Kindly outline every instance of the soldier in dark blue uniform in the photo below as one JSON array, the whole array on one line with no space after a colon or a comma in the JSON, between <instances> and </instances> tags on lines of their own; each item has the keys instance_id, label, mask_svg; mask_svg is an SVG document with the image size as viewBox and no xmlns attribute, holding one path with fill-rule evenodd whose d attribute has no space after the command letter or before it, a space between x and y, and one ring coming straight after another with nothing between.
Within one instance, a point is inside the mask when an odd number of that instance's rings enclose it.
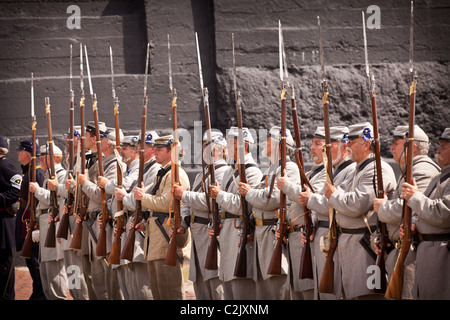
<instances>
[{"instance_id":1,"label":"soldier in dark blue uniform","mask_svg":"<svg viewBox=\"0 0 450 320\"><path fill-rule=\"evenodd\" d=\"M16 230L15 234L16 240L16 249L19 253L22 249L22 248L27 231L26 228L26 224L24 221L29 220L30 216L30 211L27 207L29 194L30 170L33 151L33 146L31 140L27 141L21 141L19 147L17 147L18 161L20 162L23 175L20 192L20 203L16 218ZM39 242L33 241L31 256L31 258L26 258L25 261L30 273L33 283L32 287L33 291L30 300L42 300L46 299L43 290L39 270ZM42 188L44 180L44 172L40 167L36 158L36 181ZM36 155L39 155L39 148L36 142ZM36 199L36 205L39 203ZM38 226L36 223L36 227L38 231ZM32 193L31 196L35 196Z\"/></svg>"},{"instance_id":2,"label":"soldier in dark blue uniform","mask_svg":"<svg viewBox=\"0 0 450 320\"><path fill-rule=\"evenodd\" d=\"M15 229L15 210L13 206L18 200L20 196L20 189L22 176L19 172L6 156L8 152L8 144L4 138L0 135L0 299L14 300L15 296L14 286L15 282L14 263L15 249L16 247L14 235Z\"/></svg>"}]
</instances>

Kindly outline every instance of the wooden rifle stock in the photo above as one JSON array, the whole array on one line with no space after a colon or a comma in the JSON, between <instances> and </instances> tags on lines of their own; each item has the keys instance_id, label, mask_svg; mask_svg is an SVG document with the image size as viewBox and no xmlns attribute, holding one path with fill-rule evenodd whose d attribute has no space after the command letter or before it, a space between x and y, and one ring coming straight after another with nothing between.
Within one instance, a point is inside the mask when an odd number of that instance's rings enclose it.
<instances>
[{"instance_id":1,"label":"wooden rifle stock","mask_svg":"<svg viewBox=\"0 0 450 320\"><path fill-rule=\"evenodd\" d=\"M81 187L78 181L78 173L77 171L76 196L76 207L74 207L74 212L80 217L80 222L76 224L69 247L69 249L77 250L81 250L82 237L83 233L83 222L85 218L87 210L87 199L85 193L81 189ZM83 62L82 45L80 42L80 112L80 131L79 147L78 152L81 158L81 163L80 170L81 174L85 174L86 163L85 146L85 111L84 113L85 103L84 87L83 76ZM73 140L73 133L71 137Z\"/></svg>"},{"instance_id":2,"label":"wooden rifle stock","mask_svg":"<svg viewBox=\"0 0 450 320\"><path fill-rule=\"evenodd\" d=\"M172 91L172 99L173 129L174 133L173 134L174 140L171 146L171 183L172 187L175 185L180 185L179 174L179 160L178 156L179 150L178 146L177 123L177 118L176 91L174 88ZM165 259L165 265L170 266L176 266L177 258L177 242L178 230L181 225L181 201L177 199L173 198L173 206L174 222L171 237ZM170 227L171 219L169 219L168 224Z\"/></svg>"},{"instance_id":3,"label":"wooden rifle stock","mask_svg":"<svg viewBox=\"0 0 450 320\"><path fill-rule=\"evenodd\" d=\"M69 146L68 167L68 171L73 177L74 155L74 96L72 88L72 43L70 46L70 91L69 117L70 121L69 128ZM61 217L58 230L56 236L58 238L67 239L69 231L69 215L73 214L74 195L69 192L65 204L67 208L67 214L63 214Z\"/></svg>"},{"instance_id":4,"label":"wooden rifle stock","mask_svg":"<svg viewBox=\"0 0 450 320\"><path fill-rule=\"evenodd\" d=\"M306 238L306 242L302 250L300 266L299 277L301 279L313 279L313 271L310 238L313 232L313 227L311 215L311 211L305 206L303 206L305 234ZM315 192L313 188L310 184L304 170L304 164L302 152L299 128L298 119L298 115L295 102L294 88L292 84L290 85L291 105L292 115L296 145L295 158L300 174L300 180L303 190L305 190L305 184L310 188L311 192Z\"/></svg>"},{"instance_id":5,"label":"wooden rifle stock","mask_svg":"<svg viewBox=\"0 0 450 320\"><path fill-rule=\"evenodd\" d=\"M287 229L286 220L286 196L280 189L280 202L278 222L278 226L279 238L277 239L267 273L273 275L281 275L282 268L281 264L282 260L282 247L284 240L285 234ZM286 167L286 114L285 110L286 92L285 84L283 81L283 86L281 94L281 124L280 143L277 147L281 149L280 155L281 159L281 172L283 173Z\"/></svg>"},{"instance_id":6,"label":"wooden rifle stock","mask_svg":"<svg viewBox=\"0 0 450 320\"><path fill-rule=\"evenodd\" d=\"M382 172L381 159L380 144L378 127L377 114L375 91L374 84L374 80L373 75L370 81L371 87L370 93L371 97L371 103L373 119L374 139L375 160L377 180L377 191L376 189L377 198L382 199L384 198L384 190ZM379 268L380 272L380 289L374 289L374 292L384 294L386 290L387 286L385 259L385 255L388 239L387 228L386 224L378 220L378 225L380 232L380 253L377 255L376 264Z\"/></svg>"},{"instance_id":7,"label":"wooden rifle stock","mask_svg":"<svg viewBox=\"0 0 450 320\"><path fill-rule=\"evenodd\" d=\"M106 226L110 218L107 207L106 198L106 192L104 188L100 188L101 204L101 221L98 239L95 251L95 256L100 257L104 257L107 255L106 240ZM93 94L93 109L95 126L96 136L97 161L99 170L99 177L104 175L103 169L100 134L99 129L99 124L97 102L96 96L97 95Z\"/></svg>"},{"instance_id":8,"label":"wooden rifle stock","mask_svg":"<svg viewBox=\"0 0 450 320\"><path fill-rule=\"evenodd\" d=\"M403 206L403 215L402 217L403 221L402 225L404 234L402 238L402 245L395 267L385 294L386 298L398 300L402 299L404 273L405 269L404 264L412 242L411 219L411 208L407 205L407 201L404 199ZM409 123L407 142L406 174L405 182L412 184L412 179L414 132L415 104L416 85L417 83L417 76L413 74L413 80L410 87L410 100Z\"/></svg>"},{"instance_id":9,"label":"wooden rifle stock","mask_svg":"<svg viewBox=\"0 0 450 320\"><path fill-rule=\"evenodd\" d=\"M28 223L28 230L21 251L20 256L27 259L31 258L32 244L32 232L35 228L36 222L35 209L36 211L36 200L33 193L29 192L28 195L30 201L30 205L26 207L30 212L30 219ZM30 166L29 167L29 176L31 177L30 182L36 182L36 126L37 124L35 116L33 116L32 129L32 137L33 153ZM26 210L22 213L25 214Z\"/></svg>"},{"instance_id":10,"label":"wooden rifle stock","mask_svg":"<svg viewBox=\"0 0 450 320\"><path fill-rule=\"evenodd\" d=\"M76 224L69 247L70 249L77 250L81 250L82 237L83 233L83 222L85 218L87 211L87 202L86 196L82 190L80 185L78 181L78 173L77 171L76 195L78 203L77 202L77 207L74 207L75 213L80 217L80 222ZM81 164L80 173L83 174L85 173L86 156L85 155L85 142L84 111L85 104L84 103L85 99L83 95L80 101L81 127L80 137L79 152L81 159Z\"/></svg>"},{"instance_id":11,"label":"wooden rifle stock","mask_svg":"<svg viewBox=\"0 0 450 320\"><path fill-rule=\"evenodd\" d=\"M125 222L123 213L117 217L115 217L115 226L116 232L113 241L108 262L111 264L120 264L121 238L122 234L124 231L124 226ZM117 100L114 108L115 122L116 146L117 152L120 153L119 115L119 105ZM120 165L120 161L121 160L117 159L117 188L122 188L122 171ZM123 202L116 199L117 207L117 212L121 212L123 209Z\"/></svg>"},{"instance_id":12,"label":"wooden rifle stock","mask_svg":"<svg viewBox=\"0 0 450 320\"><path fill-rule=\"evenodd\" d=\"M142 107L141 125L140 146L139 159L138 182L137 186L141 187L143 180L143 175L145 159L145 150L146 130L147 108L148 100L147 96L144 96L143 109ZM133 258L135 242L135 238L136 232L134 228L129 232L122 249L120 258L132 262ZM135 208L134 227L141 221L142 217L142 205L141 200L135 200Z\"/></svg>"},{"instance_id":13,"label":"wooden rifle stock","mask_svg":"<svg viewBox=\"0 0 450 320\"><path fill-rule=\"evenodd\" d=\"M56 191L50 191L50 197L51 221L49 225L45 242L45 247L52 248L56 247L56 224L55 219L58 215L59 209ZM48 152L50 160L50 179L55 179L56 175L55 170L55 166L52 135L52 130L49 99L48 96L45 100L46 104L47 125L48 131Z\"/></svg>"}]
</instances>

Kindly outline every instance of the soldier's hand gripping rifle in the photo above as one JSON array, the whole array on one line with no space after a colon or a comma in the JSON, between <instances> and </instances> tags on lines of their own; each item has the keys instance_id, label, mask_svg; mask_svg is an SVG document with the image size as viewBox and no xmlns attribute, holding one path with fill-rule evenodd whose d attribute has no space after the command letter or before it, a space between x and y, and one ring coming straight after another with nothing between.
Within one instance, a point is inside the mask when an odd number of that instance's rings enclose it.
<instances>
[{"instance_id":1,"label":"soldier's hand gripping rifle","mask_svg":"<svg viewBox=\"0 0 450 320\"><path fill-rule=\"evenodd\" d=\"M49 224L46 238L44 246L50 248L56 247L56 219L59 213L59 208L57 196L57 191L50 191L50 210L51 220ZM50 160L50 179L55 179L56 177L55 167L53 146L52 131L51 119L50 104L48 96L45 99L46 112L48 133L48 152Z\"/></svg>"},{"instance_id":2,"label":"soldier's hand gripping rifle","mask_svg":"<svg viewBox=\"0 0 450 320\"><path fill-rule=\"evenodd\" d=\"M209 185L216 185L214 159L212 154L213 150L211 134L210 112L209 107L209 99L208 88L204 86L203 82L201 58L200 53L198 37L197 33L195 33L198 63L200 83L200 87L202 91L202 96L205 115L206 135L208 146L205 151L207 157L206 162L209 172ZM214 233L211 238L208 250L209 253L206 259L205 268L213 270L217 269L217 237L219 232L218 213L218 206L215 199L211 198L206 201L212 200L210 205L212 218L212 224ZM205 186L205 190L209 190L208 186ZM207 192L207 197L210 195Z\"/></svg>"},{"instance_id":3,"label":"soldier's hand gripping rifle","mask_svg":"<svg viewBox=\"0 0 450 320\"><path fill-rule=\"evenodd\" d=\"M364 10L362 11L363 31L365 58L366 74L368 81L369 90L371 103L374 135L374 149L377 181L376 190L376 194L377 198L382 199L384 198L384 190L382 173L381 158L380 143L378 125L376 101L375 88L375 79L373 74L371 75L369 70L368 55ZM385 260L385 256L388 240L388 235L386 223L382 223L377 216L377 225L379 236L375 245L379 246L380 252L377 256L376 263L380 270L380 289L374 289L375 292L384 294L386 290L387 284Z\"/></svg>"},{"instance_id":4,"label":"soldier's hand gripping rifle","mask_svg":"<svg viewBox=\"0 0 450 320\"><path fill-rule=\"evenodd\" d=\"M30 220L24 222L27 223L27 233L21 251L20 256L24 258L31 258L32 242L32 233L35 228L36 222L36 217L35 213L36 209L36 200L33 193L29 192L28 196L29 204L24 211L24 216L27 209L30 213ZM33 73L31 73L31 108L32 130L32 145L33 153L31 159L31 163L29 167L29 172L30 182L36 182L36 128L37 124L35 112L34 107L34 92Z\"/></svg>"},{"instance_id":5,"label":"soldier's hand gripping rifle","mask_svg":"<svg viewBox=\"0 0 450 320\"><path fill-rule=\"evenodd\" d=\"M403 209L402 223L404 235L401 240L401 248L388 286L386 292L385 297L398 300L402 298L404 274L405 268L404 264L412 243L411 218L411 209L407 204L406 200L403 201ZM409 120L408 127L407 142L406 171L405 182L412 184L412 177L413 155L415 112L415 100L417 80L417 73L414 68L413 61L413 1L411 1L410 41L410 68L411 82L409 96L410 94Z\"/></svg>"},{"instance_id":6,"label":"soldier's hand gripping rifle","mask_svg":"<svg viewBox=\"0 0 450 320\"><path fill-rule=\"evenodd\" d=\"M337 248L338 240L337 234L336 213L333 208L329 207L329 232L327 238L328 250L325 263L318 290L321 293L334 293L334 262L333 260L334 254ZM328 84L325 76L324 61L320 23L320 16L317 17L318 25L320 55L322 82L322 91L323 93L322 100L324 116L325 142L326 158L324 162L326 161L327 181L328 183L333 184L331 147L330 128L329 122L328 95Z\"/></svg>"},{"instance_id":7,"label":"soldier's hand gripping rifle","mask_svg":"<svg viewBox=\"0 0 450 320\"><path fill-rule=\"evenodd\" d=\"M109 260L108 259L109 264L120 264L121 238L122 234L124 231L124 224L125 224L123 212L123 201L116 199L117 207L117 211L115 214L114 221L117 232L114 236L110 253ZM116 156L120 154L119 113L119 101L116 95L114 85L114 79L113 62L112 49L110 46L111 77L112 83L112 95L114 106L115 125L116 141ZM117 172L117 188L122 189L122 173L121 162L118 156L117 159L117 164L116 168Z\"/></svg>"},{"instance_id":8,"label":"soldier's hand gripping rifle","mask_svg":"<svg viewBox=\"0 0 450 320\"><path fill-rule=\"evenodd\" d=\"M74 166L74 92L72 88L72 43L70 46L70 86L69 90L70 98L69 110L70 114L69 117L70 121L69 126L69 134L68 167L67 171L73 178L74 172L73 168ZM64 205L67 207L67 213L62 215L60 220L59 227L57 232L56 237L59 238L67 239L68 235L69 227L69 215L73 215L74 203L74 194L68 191L68 197Z\"/></svg>"},{"instance_id":9,"label":"soldier's hand gripping rifle","mask_svg":"<svg viewBox=\"0 0 450 320\"><path fill-rule=\"evenodd\" d=\"M147 82L149 59L150 48L148 42L147 47L146 62L144 81L144 88L143 103L141 121L140 148L139 156L139 160L138 181L137 186L141 186L143 182L145 155L146 126L147 112L148 103L147 88ZM136 230L130 230L127 237L123 248L121 254L121 259L127 260L131 262L133 259L135 240ZM141 200L135 200L135 213L134 224L135 226L141 221L142 217L142 205Z\"/></svg>"},{"instance_id":10,"label":"soldier's hand gripping rifle","mask_svg":"<svg viewBox=\"0 0 450 320\"><path fill-rule=\"evenodd\" d=\"M250 221L250 214L248 210L248 205L245 196L240 196L240 200L242 213L242 226L240 226L240 238L239 249L234 271L234 276L239 277L247 277L247 252L246 248L248 237L252 232L252 229ZM239 90L237 90L236 79L235 49L234 42L234 34L232 34L233 62L233 72L235 101L236 105L237 121L238 132L237 143L237 161L239 176L239 181L246 182L245 163L245 144L243 134L242 108L241 103L241 94Z\"/></svg>"},{"instance_id":11,"label":"soldier's hand gripping rifle","mask_svg":"<svg viewBox=\"0 0 450 320\"><path fill-rule=\"evenodd\" d=\"M281 172L284 173L286 166L286 107L285 107L287 88L287 78L285 77L283 65L283 39L281 26L281 22L279 20L279 51L280 73L280 77L282 88L280 97L281 101L281 124L280 143L275 147L276 149L280 148ZM273 275L281 275L282 250L282 246L285 236L287 228L286 217L286 196L280 189L280 205L278 215L278 228L279 238L277 239L267 273ZM273 175L277 175L275 171Z\"/></svg>"},{"instance_id":12,"label":"soldier's hand gripping rifle","mask_svg":"<svg viewBox=\"0 0 450 320\"><path fill-rule=\"evenodd\" d=\"M74 208L80 219L80 222L76 224L69 247L70 249L77 250L81 250L82 236L83 226L83 222L85 218L87 210L87 198L80 185L78 181L79 179L79 174L84 175L86 166L85 145L85 111L84 113L85 103L84 85L83 74L83 54L82 45L80 42L80 124L81 128L78 153L81 159L80 162L80 172L77 172L76 195L75 193L76 204L77 204ZM72 136L73 139L73 133Z\"/></svg>"},{"instance_id":13,"label":"soldier's hand gripping rifle","mask_svg":"<svg viewBox=\"0 0 450 320\"><path fill-rule=\"evenodd\" d=\"M179 176L179 144L177 130L177 107L176 103L177 97L175 88L173 88L170 48L170 37L168 34L168 54L169 76L169 87L172 98L171 107L172 105L173 127L173 142L171 145L171 180L172 190L175 185L180 185ZM178 230L181 225L181 201L173 197L173 204L174 222L172 227L172 221L170 215L166 225L172 228L172 233L165 259L165 265L170 266L176 266L177 256L177 242Z\"/></svg>"},{"instance_id":14,"label":"soldier's hand gripping rifle","mask_svg":"<svg viewBox=\"0 0 450 320\"><path fill-rule=\"evenodd\" d=\"M96 94L93 91L92 83L91 79L90 70L88 59L87 49L85 45L84 47L86 59L86 65L88 74L88 78L90 93L92 101L92 106L94 117L95 126L96 144L97 154L98 160L97 160L99 171L99 176L104 176L101 146L101 139L99 130L99 126L98 111ZM100 187L101 203L101 224L97 243L95 251L95 256L100 257L104 257L107 255L106 240L106 226L110 218L107 207L106 192L104 188Z\"/></svg>"}]
</instances>

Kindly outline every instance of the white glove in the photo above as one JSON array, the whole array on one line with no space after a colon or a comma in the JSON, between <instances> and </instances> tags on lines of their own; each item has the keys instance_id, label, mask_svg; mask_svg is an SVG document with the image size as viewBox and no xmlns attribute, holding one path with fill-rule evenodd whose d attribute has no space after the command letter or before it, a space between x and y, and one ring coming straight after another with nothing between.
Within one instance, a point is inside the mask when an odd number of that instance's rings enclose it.
<instances>
[{"instance_id":1,"label":"white glove","mask_svg":"<svg viewBox=\"0 0 450 320\"><path fill-rule=\"evenodd\" d=\"M35 230L33 231L32 232L32 241L35 242L39 242L40 238L39 230Z\"/></svg>"}]
</instances>

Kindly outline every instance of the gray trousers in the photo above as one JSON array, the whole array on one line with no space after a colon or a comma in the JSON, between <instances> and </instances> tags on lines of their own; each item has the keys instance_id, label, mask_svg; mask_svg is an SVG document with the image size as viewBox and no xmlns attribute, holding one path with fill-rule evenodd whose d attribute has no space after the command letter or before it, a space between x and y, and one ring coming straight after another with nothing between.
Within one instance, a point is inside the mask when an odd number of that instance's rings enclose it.
<instances>
[{"instance_id":1,"label":"gray trousers","mask_svg":"<svg viewBox=\"0 0 450 320\"><path fill-rule=\"evenodd\" d=\"M63 260L56 261L48 261L40 262L40 273L43 290L45 295L48 300L66 300L67 298L68 282L65 268Z\"/></svg>"},{"instance_id":2,"label":"gray trousers","mask_svg":"<svg viewBox=\"0 0 450 320\"><path fill-rule=\"evenodd\" d=\"M182 273L182 265L178 260L175 267L164 265L164 259L161 259L147 262L148 272L152 294L155 300L185 300L186 298L184 288L184 281Z\"/></svg>"}]
</instances>

